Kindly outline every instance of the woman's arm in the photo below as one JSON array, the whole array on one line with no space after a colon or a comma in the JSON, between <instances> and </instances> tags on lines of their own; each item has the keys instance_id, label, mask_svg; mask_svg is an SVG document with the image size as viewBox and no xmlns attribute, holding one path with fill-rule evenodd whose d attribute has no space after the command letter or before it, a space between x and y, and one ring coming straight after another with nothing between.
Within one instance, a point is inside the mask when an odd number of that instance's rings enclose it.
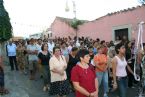
<instances>
[{"instance_id":1,"label":"woman's arm","mask_svg":"<svg viewBox=\"0 0 145 97\"><path fill-rule=\"evenodd\" d=\"M55 68L54 68L50 70L52 71L52 72L61 74L64 73L60 71Z\"/></svg>"},{"instance_id":2,"label":"woman's arm","mask_svg":"<svg viewBox=\"0 0 145 97\"><path fill-rule=\"evenodd\" d=\"M60 71L56 68L55 67L55 63L54 65L55 61L52 56L49 61L50 72L51 71L55 73L59 73L60 75Z\"/></svg>"},{"instance_id":3,"label":"woman's arm","mask_svg":"<svg viewBox=\"0 0 145 97\"><path fill-rule=\"evenodd\" d=\"M95 97L98 97L98 86L99 88L98 83L98 79L96 77L95 82L96 91L94 93Z\"/></svg>"},{"instance_id":4,"label":"woman's arm","mask_svg":"<svg viewBox=\"0 0 145 97\"><path fill-rule=\"evenodd\" d=\"M137 58L137 64L140 65L142 60L142 54L139 52L138 51Z\"/></svg>"},{"instance_id":5,"label":"woman's arm","mask_svg":"<svg viewBox=\"0 0 145 97\"><path fill-rule=\"evenodd\" d=\"M87 96L88 97L92 97L95 96L91 93L90 93L85 89L79 85L79 82L73 82L73 85L76 91L78 91L82 94Z\"/></svg>"},{"instance_id":6,"label":"woman's arm","mask_svg":"<svg viewBox=\"0 0 145 97\"><path fill-rule=\"evenodd\" d=\"M65 57L66 61L67 64L69 60L69 55Z\"/></svg>"},{"instance_id":7,"label":"woman's arm","mask_svg":"<svg viewBox=\"0 0 145 97\"><path fill-rule=\"evenodd\" d=\"M127 68L129 72L133 75L134 75L134 73L130 67L131 66L127 65Z\"/></svg>"},{"instance_id":8,"label":"woman's arm","mask_svg":"<svg viewBox=\"0 0 145 97\"><path fill-rule=\"evenodd\" d=\"M115 58L113 58L112 62L112 66L113 78L113 86L115 90L117 87L116 74L116 70L117 62Z\"/></svg>"}]
</instances>

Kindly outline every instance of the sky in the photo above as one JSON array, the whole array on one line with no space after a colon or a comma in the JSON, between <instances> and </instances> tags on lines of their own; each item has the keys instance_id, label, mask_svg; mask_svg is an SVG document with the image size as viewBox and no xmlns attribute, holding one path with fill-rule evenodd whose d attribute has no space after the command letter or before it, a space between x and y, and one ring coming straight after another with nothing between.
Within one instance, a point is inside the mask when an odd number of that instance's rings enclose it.
<instances>
[{"instance_id":1,"label":"sky","mask_svg":"<svg viewBox=\"0 0 145 97\"><path fill-rule=\"evenodd\" d=\"M51 24L54 20L56 16L58 16L68 18L74 18L73 7L73 3L71 2L75 1L76 7L76 17L77 19L88 20L94 20L109 13L117 11L124 9L138 6L139 4L138 0L4 0L4 4L5 8L9 14L10 20L11 18L11 23L13 27L13 30L14 36L18 36L27 37L32 34L41 32L47 28L49 28ZM66 1L69 8L69 12L67 12L65 11L66 5Z\"/></svg>"}]
</instances>

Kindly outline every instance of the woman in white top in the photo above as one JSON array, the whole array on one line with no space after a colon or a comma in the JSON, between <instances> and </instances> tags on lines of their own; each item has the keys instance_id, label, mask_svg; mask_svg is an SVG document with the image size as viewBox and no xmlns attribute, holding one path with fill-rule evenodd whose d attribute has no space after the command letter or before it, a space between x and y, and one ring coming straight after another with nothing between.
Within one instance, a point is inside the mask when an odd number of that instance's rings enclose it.
<instances>
[{"instance_id":1,"label":"woman in white top","mask_svg":"<svg viewBox=\"0 0 145 97\"><path fill-rule=\"evenodd\" d=\"M113 58L112 63L113 77L113 83L114 81L113 86L113 87L115 90L118 86L119 92L119 97L127 97L126 92L127 94L127 83L128 83L127 79L127 75L126 66L127 68L132 75L133 73L133 72L129 66L128 64L127 66L127 62L124 55L125 55L125 47L123 43L118 43L120 44L117 44L115 48L117 55Z\"/></svg>"},{"instance_id":2,"label":"woman in white top","mask_svg":"<svg viewBox=\"0 0 145 97\"><path fill-rule=\"evenodd\" d=\"M67 80L66 72L67 64L64 56L61 55L61 52L59 47L54 47L53 50L53 55L50 59L49 63L51 75L51 79L50 90L50 95L57 95L58 97L62 96L64 97L68 94L70 89L69 88L69 82Z\"/></svg>"}]
</instances>

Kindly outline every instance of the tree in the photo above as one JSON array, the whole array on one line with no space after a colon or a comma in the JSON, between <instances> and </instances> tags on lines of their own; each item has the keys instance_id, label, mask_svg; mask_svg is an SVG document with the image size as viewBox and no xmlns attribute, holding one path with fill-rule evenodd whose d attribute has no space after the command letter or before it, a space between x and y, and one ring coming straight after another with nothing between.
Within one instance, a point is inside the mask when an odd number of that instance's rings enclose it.
<instances>
[{"instance_id":1,"label":"tree","mask_svg":"<svg viewBox=\"0 0 145 97\"><path fill-rule=\"evenodd\" d=\"M6 59L6 50L5 41L9 40L12 36L12 27L10 21L9 15L7 11L5 9L3 4L3 0L0 0L0 49L4 58L4 61L8 61Z\"/></svg>"},{"instance_id":2,"label":"tree","mask_svg":"<svg viewBox=\"0 0 145 97\"><path fill-rule=\"evenodd\" d=\"M78 38L78 32L77 34L78 26L83 24L85 21L81 20L73 19L73 21L71 23L71 27L75 29L76 33L76 38Z\"/></svg>"},{"instance_id":3,"label":"tree","mask_svg":"<svg viewBox=\"0 0 145 97\"><path fill-rule=\"evenodd\" d=\"M0 42L3 42L9 40L12 36L12 26L11 25L9 16L3 5L3 0L0 0Z\"/></svg>"}]
</instances>

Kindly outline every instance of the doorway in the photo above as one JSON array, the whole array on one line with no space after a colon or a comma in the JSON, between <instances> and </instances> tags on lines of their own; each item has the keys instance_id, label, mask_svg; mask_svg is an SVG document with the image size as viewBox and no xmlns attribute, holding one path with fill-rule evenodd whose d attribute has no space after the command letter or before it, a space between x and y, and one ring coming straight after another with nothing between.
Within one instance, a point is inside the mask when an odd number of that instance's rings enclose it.
<instances>
[{"instance_id":1,"label":"doorway","mask_svg":"<svg viewBox=\"0 0 145 97\"><path fill-rule=\"evenodd\" d=\"M125 37L126 35L127 41L129 38L128 32L129 32L128 28L125 28L121 29L117 29L114 31L115 33L114 37L115 35L115 41L117 37L119 37L121 41L124 35Z\"/></svg>"}]
</instances>

